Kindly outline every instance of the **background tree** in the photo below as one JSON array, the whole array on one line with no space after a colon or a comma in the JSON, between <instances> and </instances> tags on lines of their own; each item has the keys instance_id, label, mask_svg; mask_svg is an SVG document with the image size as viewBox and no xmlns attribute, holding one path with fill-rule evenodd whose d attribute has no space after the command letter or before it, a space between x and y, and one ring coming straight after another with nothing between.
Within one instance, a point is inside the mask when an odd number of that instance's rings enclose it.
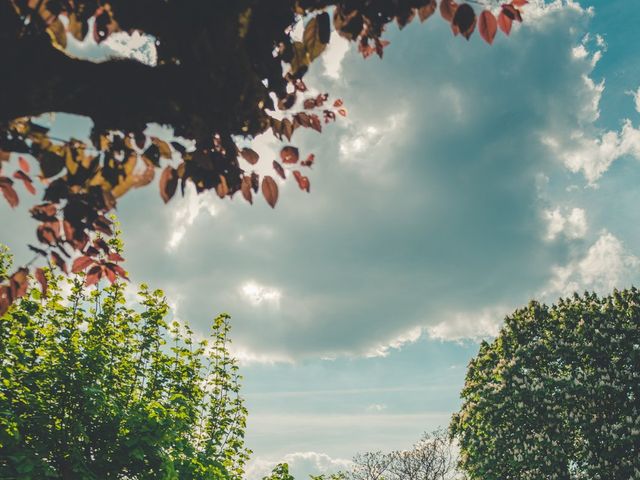
<instances>
[{"instance_id":1,"label":"background tree","mask_svg":"<svg viewBox=\"0 0 640 480\"><path fill-rule=\"evenodd\" d=\"M197 341L188 326L166 320L169 310L161 291L152 291L143 285L139 292L140 302L133 309L125 303L124 285L119 282L87 293L80 276L71 281L50 276L46 296L33 287L0 318L0 478L28 480L59 479L67 480L124 479L240 479L249 452L243 445L246 411L239 393L238 366L228 351L229 316L222 315L214 319L210 340ZM0 257L0 273L7 268L7 255L5 251ZM63 294L68 283L72 293Z\"/></svg>"},{"instance_id":2,"label":"background tree","mask_svg":"<svg viewBox=\"0 0 640 480\"><path fill-rule=\"evenodd\" d=\"M407 450L398 450L387 453L380 451L360 453L353 458L352 466L349 470L326 475L311 476L311 480L444 480L456 478L460 478L455 470L456 457L452 443L447 430L436 430L431 433L425 433L420 440ZM273 471L271 477L266 477L262 480L293 480L289 473L287 464L279 464Z\"/></svg>"},{"instance_id":3,"label":"background tree","mask_svg":"<svg viewBox=\"0 0 640 480\"><path fill-rule=\"evenodd\" d=\"M534 302L508 316L498 338L490 344L484 342L477 357L470 363L462 396L465 404L452 420L451 430L461 445L461 465L472 479L492 480L519 479L560 479L639 478L640 471L640 292L634 288L603 297L589 293L562 300L550 307Z\"/></svg>"},{"instance_id":4,"label":"background tree","mask_svg":"<svg viewBox=\"0 0 640 480\"><path fill-rule=\"evenodd\" d=\"M260 159L255 151L237 146L238 138L251 138L270 129L277 138L289 141L298 127L317 130L346 112L340 100L329 101L327 94L310 93L303 80L309 66L326 49L332 30L357 44L362 56L382 55L387 42L382 37L385 27L393 20L403 27L416 18L424 21L438 9L455 34L469 38L476 27L487 42L492 43L498 28L508 35L513 21L521 21L520 9L527 0L515 0L502 5L496 0L485 0L486 9L477 17L470 4L445 0L396 0L289 0L270 2L259 0L0 0L0 54L7 74L0 76L0 168L4 162L18 163L11 173L0 173L0 190L12 207L20 202L13 180L21 182L28 191L35 193L30 165L37 161L36 175L45 183L43 202L31 209L31 216L38 221L37 236L41 245L31 249L65 271L65 259L74 250L88 256L91 231L111 235L111 223L105 216L130 189L149 184L160 168L160 192L165 203L189 182L200 192L213 189L222 198L240 193L250 204L259 189L272 208L278 200L278 186L270 174L260 178L256 172L242 169L239 157L254 166ZM100 43L116 32L139 31L157 40L157 60L153 66L122 59L99 63L71 57L66 47L70 37L83 40L88 34ZM73 139L54 139L36 116L49 112L67 112L91 117L93 124L90 144ZM269 159L277 176L287 177L285 166L302 190L310 191L310 180L302 171L313 164L313 155L301 155L295 146L285 145L278 160ZM149 121L173 127L175 134L190 141L167 142L145 134ZM21 293L8 282L0 292L0 313ZM302 41L292 37L293 25L306 18Z\"/></svg>"}]
</instances>

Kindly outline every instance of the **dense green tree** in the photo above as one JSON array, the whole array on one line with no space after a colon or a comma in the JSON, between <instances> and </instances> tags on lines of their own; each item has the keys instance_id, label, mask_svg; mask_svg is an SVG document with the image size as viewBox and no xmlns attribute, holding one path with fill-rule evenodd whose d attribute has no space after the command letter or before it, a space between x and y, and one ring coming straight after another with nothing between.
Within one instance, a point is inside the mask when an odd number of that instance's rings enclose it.
<instances>
[{"instance_id":1,"label":"dense green tree","mask_svg":"<svg viewBox=\"0 0 640 480\"><path fill-rule=\"evenodd\" d=\"M478 356L470 363L462 396L465 404L452 420L451 429L461 446L461 465L473 480L524 480L555 479L560 480L625 479L640 478L640 292L633 288L603 297L587 293L562 300L550 307L534 302L508 316L498 337L491 343L482 343Z\"/></svg>"},{"instance_id":2,"label":"dense green tree","mask_svg":"<svg viewBox=\"0 0 640 480\"><path fill-rule=\"evenodd\" d=\"M21 480L194 479L240 479L248 453L243 442L246 414L239 392L238 366L228 351L229 316L221 315L214 320L210 340L199 340L186 325L167 320L169 309L161 291L152 291L143 285L133 306L125 298L124 285L117 281L105 288L87 289L81 276L71 280L53 277L47 272L48 288L45 294L33 287L0 318L0 478ZM9 268L7 252L0 253L0 275Z\"/></svg>"},{"instance_id":3,"label":"dense green tree","mask_svg":"<svg viewBox=\"0 0 640 480\"><path fill-rule=\"evenodd\" d=\"M382 39L386 26L393 21L403 27L416 18L424 21L438 10L455 34L469 38L477 26L482 37L491 44L499 27L507 35L513 21L521 21L520 9L527 0L512 0L509 4L496 0L473 1L485 10L477 17L472 5L448 0L357 0L0 0L0 56L5 74L0 75L0 171L0 191L12 207L19 203L17 181L34 194L34 173L44 182L43 203L31 209L31 216L38 221L37 236L40 245L32 250L64 269L64 258L73 250L87 255L90 233L97 230L108 236L112 227L105 216L130 189L149 184L160 169L160 194L166 203L189 183L199 192L213 190L223 199L239 192L250 204L259 190L273 208L278 200L278 185L270 174L261 177L250 167L259 161L258 153L237 143L268 131L287 142L298 128L318 130L347 112L341 102L307 88L303 79L310 65L324 52L333 31L356 44L363 56L382 55L388 41ZM157 41L157 59L152 66L133 59L116 59L100 63L74 57L67 47L71 39L93 38L98 44L115 33L139 31ZM37 116L51 112L65 112L87 116L94 122L90 142L52 137ZM291 176L303 190L310 191L310 180L303 172L314 163L314 156L284 144L279 159L266 159L279 177ZM172 127L181 140L169 142L148 135L145 130L150 121ZM0 287L0 313L14 301L21 290ZM292 36L294 24L305 21L303 38Z\"/></svg>"}]
</instances>

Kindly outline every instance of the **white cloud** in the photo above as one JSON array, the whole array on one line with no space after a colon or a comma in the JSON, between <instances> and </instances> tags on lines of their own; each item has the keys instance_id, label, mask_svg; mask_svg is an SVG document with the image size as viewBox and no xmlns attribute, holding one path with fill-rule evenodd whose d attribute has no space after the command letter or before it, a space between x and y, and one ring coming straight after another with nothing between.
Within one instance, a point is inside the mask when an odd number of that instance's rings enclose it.
<instances>
[{"instance_id":1,"label":"white cloud","mask_svg":"<svg viewBox=\"0 0 640 480\"><path fill-rule=\"evenodd\" d=\"M375 403L377 404L371 404L367 406L365 410L368 412L381 412L387 409L387 405L385 404L379 404Z\"/></svg>"},{"instance_id":2,"label":"white cloud","mask_svg":"<svg viewBox=\"0 0 640 480\"><path fill-rule=\"evenodd\" d=\"M185 188L185 197L175 196L173 200L174 205L172 209L171 226L171 233L169 238L165 247L167 251L175 251L182 241L188 229L198 217L201 211L207 211L211 217L216 216L222 207L222 203L218 201L213 192L207 192L203 194L198 194L193 186L189 181Z\"/></svg>"},{"instance_id":3,"label":"white cloud","mask_svg":"<svg viewBox=\"0 0 640 480\"><path fill-rule=\"evenodd\" d=\"M628 252L621 241L609 232L603 231L597 241L589 248L584 257L573 261L564 266L552 266L553 275L543 295L556 295L567 296L585 290L593 290L601 294L610 292L614 287L622 287L632 276L640 265L640 259Z\"/></svg>"},{"instance_id":4,"label":"white cloud","mask_svg":"<svg viewBox=\"0 0 640 480\"><path fill-rule=\"evenodd\" d=\"M334 31L331 34L330 41L323 55L321 56L324 68L324 74L329 77L336 80L340 78L342 67L342 62L347 53L352 46L349 41L342 37Z\"/></svg>"},{"instance_id":5,"label":"white cloud","mask_svg":"<svg viewBox=\"0 0 640 480\"><path fill-rule=\"evenodd\" d=\"M276 307L280 307L280 302L282 295L281 291L275 288L261 285L254 281L248 281L241 286L241 292L246 299L254 306L258 306L264 303L269 304Z\"/></svg>"},{"instance_id":6,"label":"white cloud","mask_svg":"<svg viewBox=\"0 0 640 480\"><path fill-rule=\"evenodd\" d=\"M112 34L104 41L98 44L93 37L93 25L96 19L90 18L88 24L88 32L85 38L81 41L77 40L73 35L67 33L67 43L66 52L72 56L97 62L103 62L115 58L125 58L134 59L144 64L155 66L157 62L157 54L156 41L153 36L145 34L135 31L130 34L126 32L117 32ZM65 17L61 17L63 22L67 21Z\"/></svg>"},{"instance_id":7,"label":"white cloud","mask_svg":"<svg viewBox=\"0 0 640 480\"><path fill-rule=\"evenodd\" d=\"M595 186L597 181L609 168L616 159L629 155L640 161L640 130L634 127L628 118L620 131L607 131L599 137L590 136L583 131L574 131L570 138L565 142L560 142L556 139L548 138L544 139L545 143L551 147L563 161L568 169L575 173L582 172L589 185Z\"/></svg>"},{"instance_id":8,"label":"white cloud","mask_svg":"<svg viewBox=\"0 0 640 480\"><path fill-rule=\"evenodd\" d=\"M547 223L547 231L544 239L550 241L555 240L559 235L563 234L568 239L574 239L583 238L586 234L588 229L585 210L576 207L570 210L564 215L561 208L557 207L543 211L543 217Z\"/></svg>"},{"instance_id":9,"label":"white cloud","mask_svg":"<svg viewBox=\"0 0 640 480\"><path fill-rule=\"evenodd\" d=\"M387 357L392 349L397 350L401 349L404 345L414 343L422 337L423 329L421 326L416 326L403 333L400 334L386 342L378 344L366 352L365 356L370 358L379 357Z\"/></svg>"},{"instance_id":10,"label":"white cloud","mask_svg":"<svg viewBox=\"0 0 640 480\"><path fill-rule=\"evenodd\" d=\"M251 460L247 466L246 471L246 476L247 480L259 480L268 475L275 466L279 463L287 463L289 467L289 471L295 478L299 479L308 478L309 475L317 475L331 473L347 469L351 466L351 461L345 459L333 458L326 454L310 451L304 452L297 452L286 454L280 459L275 459L263 457L257 457Z\"/></svg>"},{"instance_id":11,"label":"white cloud","mask_svg":"<svg viewBox=\"0 0 640 480\"><path fill-rule=\"evenodd\" d=\"M636 111L640 113L640 87L638 87L638 89L634 92L632 92L632 93L634 100L634 104Z\"/></svg>"},{"instance_id":12,"label":"white cloud","mask_svg":"<svg viewBox=\"0 0 640 480\"><path fill-rule=\"evenodd\" d=\"M439 340L450 341L456 341L471 340L476 341L497 336L505 316L510 310L503 306L494 306L496 307L485 308L475 312L458 312L447 316L446 319L435 325L428 327L427 331L430 338Z\"/></svg>"}]
</instances>

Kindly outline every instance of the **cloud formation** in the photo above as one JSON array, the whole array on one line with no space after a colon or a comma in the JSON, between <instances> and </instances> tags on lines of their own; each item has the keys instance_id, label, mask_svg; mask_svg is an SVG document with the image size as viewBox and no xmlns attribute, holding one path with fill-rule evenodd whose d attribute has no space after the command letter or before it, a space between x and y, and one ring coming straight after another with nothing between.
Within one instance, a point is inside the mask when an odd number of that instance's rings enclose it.
<instances>
[{"instance_id":1,"label":"cloud formation","mask_svg":"<svg viewBox=\"0 0 640 480\"><path fill-rule=\"evenodd\" d=\"M495 307L521 304L549 283L552 266L569 263L569 251L560 246L587 237L587 208L540 198L537 183L542 172L552 179L564 174L568 146L554 153L543 140L553 135L563 139L595 122L602 89L589 78L594 67L593 54L574 55L574 45L584 45L579 26L585 26L590 15L571 2L563 7L556 3L538 10L536 19L490 47L478 42L457 42L442 22L409 25L401 34L392 29L384 61L361 59L353 49L334 58L341 78L328 80L324 64L313 65L308 83L343 99L350 112L347 120L328 127L320 137L308 132L295 132L303 156L313 151L318 161L310 173L312 194L301 193L291 181L280 185L280 202L274 212L260 202L251 207L236 199L230 203L196 203L192 197L172 200L170 229L154 227L148 206L154 200L140 196L134 207L127 197L121 208L132 260L131 270L179 299L183 315L203 330L214 311L233 313L235 346L251 358L264 360L386 355L391 351L418 340L425 330L433 338L458 340L466 335L474 338L494 332L502 317L490 317ZM268 161L280 146L261 137L257 148ZM137 240L153 227L157 233L138 248ZM161 263L153 259L162 255L168 243L170 252ZM632 132L623 130L620 138L628 139ZM626 150L630 140L620 140Z\"/></svg>"}]
</instances>

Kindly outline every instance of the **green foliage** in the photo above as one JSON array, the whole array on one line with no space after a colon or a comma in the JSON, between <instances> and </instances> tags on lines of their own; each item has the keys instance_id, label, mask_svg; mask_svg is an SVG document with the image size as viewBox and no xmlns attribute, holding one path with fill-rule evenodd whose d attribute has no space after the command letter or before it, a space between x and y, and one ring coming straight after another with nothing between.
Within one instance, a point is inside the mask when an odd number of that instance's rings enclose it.
<instances>
[{"instance_id":1,"label":"green foliage","mask_svg":"<svg viewBox=\"0 0 640 480\"><path fill-rule=\"evenodd\" d=\"M241 478L249 451L244 447L243 438L247 413L239 393L238 366L228 351L229 316L222 315L215 319L209 340L198 341L189 328L175 321L167 323L169 309L161 291L152 291L143 285L139 292L139 303L133 308L125 303L124 285L117 282L103 289L86 290L81 277L69 282L49 274L49 287L46 296L34 287L0 319L0 479L62 479L66 480L139 479L214 479ZM0 267L5 259L1 253Z\"/></svg>"},{"instance_id":2,"label":"green foliage","mask_svg":"<svg viewBox=\"0 0 640 480\"><path fill-rule=\"evenodd\" d=\"M509 316L498 338L491 344L483 343L477 357L470 363L462 395L464 402L461 411L452 419L451 432L458 438L461 448L461 465L473 479L492 480L519 479L627 479L640 477L640 292L633 288L601 298L593 294L564 299L552 307L533 302Z\"/></svg>"},{"instance_id":3,"label":"green foliage","mask_svg":"<svg viewBox=\"0 0 640 480\"><path fill-rule=\"evenodd\" d=\"M287 463L281 463L275 466L268 478L264 476L262 480L295 480L293 476L289 472L289 468Z\"/></svg>"}]
</instances>

